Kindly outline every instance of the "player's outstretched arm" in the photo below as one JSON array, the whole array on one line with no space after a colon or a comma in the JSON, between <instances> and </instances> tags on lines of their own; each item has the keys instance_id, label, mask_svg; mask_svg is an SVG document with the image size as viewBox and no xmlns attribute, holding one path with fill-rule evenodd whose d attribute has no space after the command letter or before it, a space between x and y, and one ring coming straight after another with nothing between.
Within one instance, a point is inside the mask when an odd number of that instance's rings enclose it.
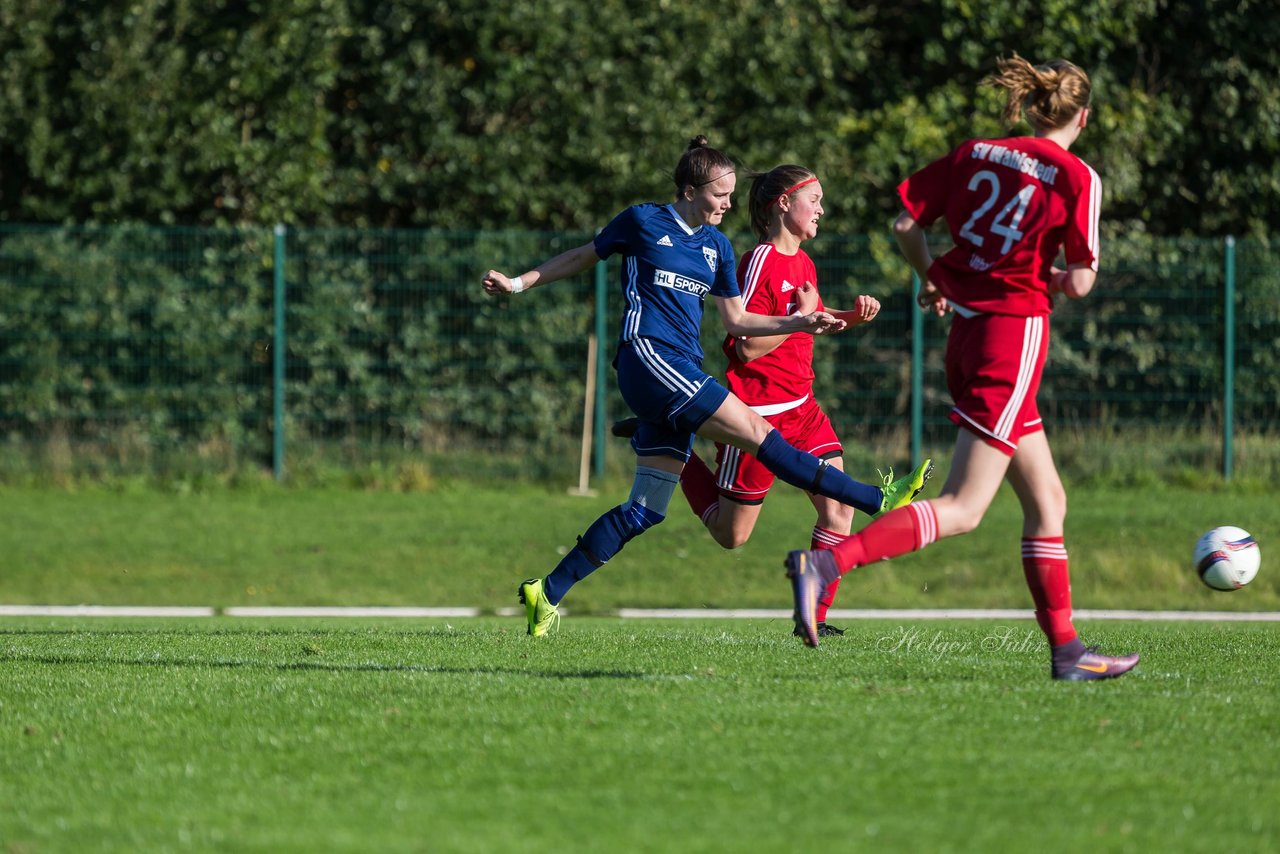
<instances>
[{"instance_id":1,"label":"player's outstretched arm","mask_svg":"<svg viewBox=\"0 0 1280 854\"><path fill-rule=\"evenodd\" d=\"M746 363L771 352L781 345L788 338L785 334L751 337L739 337L735 342L735 348L739 357ZM807 315L817 311L821 302L816 286L811 282L807 282L795 290L793 314Z\"/></svg>"},{"instance_id":2,"label":"player's outstretched arm","mask_svg":"<svg viewBox=\"0 0 1280 854\"><path fill-rule=\"evenodd\" d=\"M794 314L787 317L757 314L746 311L740 296L728 297L716 297L716 304L726 331L732 336L773 336L801 332L816 335L843 330L846 324L824 311L815 311L808 314Z\"/></svg>"},{"instance_id":3,"label":"player's outstretched arm","mask_svg":"<svg viewBox=\"0 0 1280 854\"><path fill-rule=\"evenodd\" d=\"M482 279L484 290L491 295L518 293L538 285L546 284L584 272L600 260L592 241L560 254L520 276L512 277L495 270L489 270Z\"/></svg>"},{"instance_id":4,"label":"player's outstretched arm","mask_svg":"<svg viewBox=\"0 0 1280 854\"><path fill-rule=\"evenodd\" d=\"M848 328L871 322L879 313L881 306L877 298L867 295L859 295L855 301L854 308L849 310L841 311L831 310L832 315L846 322Z\"/></svg>"}]
</instances>

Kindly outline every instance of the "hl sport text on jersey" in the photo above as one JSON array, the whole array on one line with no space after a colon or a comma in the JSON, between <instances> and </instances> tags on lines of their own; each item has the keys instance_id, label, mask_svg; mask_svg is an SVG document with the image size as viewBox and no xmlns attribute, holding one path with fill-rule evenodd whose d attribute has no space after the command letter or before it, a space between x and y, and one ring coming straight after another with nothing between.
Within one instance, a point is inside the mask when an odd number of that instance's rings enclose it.
<instances>
[{"instance_id":1,"label":"hl sport text on jersey","mask_svg":"<svg viewBox=\"0 0 1280 854\"><path fill-rule=\"evenodd\" d=\"M655 268L654 273L654 282L656 286L667 288L692 295L700 299L704 298L710 289L711 284L669 271Z\"/></svg>"}]
</instances>

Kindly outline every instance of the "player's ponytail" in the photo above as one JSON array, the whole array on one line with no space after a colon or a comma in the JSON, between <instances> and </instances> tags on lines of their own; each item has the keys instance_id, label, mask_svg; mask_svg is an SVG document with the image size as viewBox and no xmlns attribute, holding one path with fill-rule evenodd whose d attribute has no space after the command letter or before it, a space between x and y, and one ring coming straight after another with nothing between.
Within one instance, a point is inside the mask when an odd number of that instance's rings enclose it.
<instances>
[{"instance_id":1,"label":"player's ponytail","mask_svg":"<svg viewBox=\"0 0 1280 854\"><path fill-rule=\"evenodd\" d=\"M784 196L795 190L801 184L817 178L814 172L804 167L792 164L784 164L765 172L753 173L748 207L752 229L760 241L767 238L773 206Z\"/></svg>"},{"instance_id":2,"label":"player's ponytail","mask_svg":"<svg viewBox=\"0 0 1280 854\"><path fill-rule=\"evenodd\" d=\"M707 137L699 135L691 139L673 174L677 197L681 196L687 187L696 188L722 177L726 173L735 171L736 167L732 160L722 152L710 146Z\"/></svg>"},{"instance_id":3,"label":"player's ponytail","mask_svg":"<svg viewBox=\"0 0 1280 854\"><path fill-rule=\"evenodd\" d=\"M997 59L998 72L983 80L985 84L1006 90L1008 96L1003 116L1009 125L1017 124L1024 112L1029 123L1038 130L1055 130L1068 124L1077 113L1090 104L1091 84L1088 75L1076 65L1064 59L1055 60L1041 65L1033 65L1015 52L1010 58Z\"/></svg>"}]
</instances>

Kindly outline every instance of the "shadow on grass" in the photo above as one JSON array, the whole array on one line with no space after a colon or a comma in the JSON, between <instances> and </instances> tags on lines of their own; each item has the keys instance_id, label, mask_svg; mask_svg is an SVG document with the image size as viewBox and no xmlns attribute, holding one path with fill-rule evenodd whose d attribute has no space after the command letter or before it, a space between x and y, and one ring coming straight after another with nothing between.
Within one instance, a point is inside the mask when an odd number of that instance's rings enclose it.
<instances>
[{"instance_id":1,"label":"shadow on grass","mask_svg":"<svg viewBox=\"0 0 1280 854\"><path fill-rule=\"evenodd\" d=\"M651 673L601 670L562 671L539 671L530 669L502 668L454 667L398 663L388 664L374 662L354 663L334 663L299 661L289 662L274 662L226 659L186 659L164 658L136 659L95 656L0 654L0 664L19 663L59 666L122 666L129 667L223 669L251 669L285 671L399 673L443 674L448 675L510 675L569 680L582 679L646 680L666 677Z\"/></svg>"}]
</instances>

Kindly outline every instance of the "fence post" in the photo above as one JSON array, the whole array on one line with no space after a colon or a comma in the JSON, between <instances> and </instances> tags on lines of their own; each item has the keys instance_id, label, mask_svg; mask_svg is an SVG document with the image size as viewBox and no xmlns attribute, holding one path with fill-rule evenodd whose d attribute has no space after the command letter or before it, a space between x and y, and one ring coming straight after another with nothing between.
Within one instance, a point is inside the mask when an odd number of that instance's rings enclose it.
<instances>
[{"instance_id":1,"label":"fence post","mask_svg":"<svg viewBox=\"0 0 1280 854\"><path fill-rule=\"evenodd\" d=\"M284 417L285 341L285 290L286 230L284 224L276 224L274 230L274 293L273 304L274 324L273 347L273 472L276 480L281 481L284 477L285 432Z\"/></svg>"},{"instance_id":2,"label":"fence post","mask_svg":"<svg viewBox=\"0 0 1280 854\"><path fill-rule=\"evenodd\" d=\"M597 476L603 476L605 472L606 423L607 415L605 406L606 392L607 361L605 355L609 351L606 346L607 322L607 264L602 260L595 265L595 335L598 342L595 391L596 397L594 412L595 416L594 469Z\"/></svg>"},{"instance_id":3,"label":"fence post","mask_svg":"<svg viewBox=\"0 0 1280 854\"><path fill-rule=\"evenodd\" d=\"M916 301L921 288L921 282L917 273L913 269L911 298L909 309L912 319L911 348L910 440L910 463L915 466L922 458L923 402L923 353L924 313L916 309Z\"/></svg>"},{"instance_id":4,"label":"fence post","mask_svg":"<svg viewBox=\"0 0 1280 854\"><path fill-rule=\"evenodd\" d=\"M1233 473L1234 386L1235 360L1235 292L1236 288L1235 251L1235 237L1227 236L1225 244L1224 329L1223 415L1223 475L1225 480L1230 480Z\"/></svg>"}]
</instances>

